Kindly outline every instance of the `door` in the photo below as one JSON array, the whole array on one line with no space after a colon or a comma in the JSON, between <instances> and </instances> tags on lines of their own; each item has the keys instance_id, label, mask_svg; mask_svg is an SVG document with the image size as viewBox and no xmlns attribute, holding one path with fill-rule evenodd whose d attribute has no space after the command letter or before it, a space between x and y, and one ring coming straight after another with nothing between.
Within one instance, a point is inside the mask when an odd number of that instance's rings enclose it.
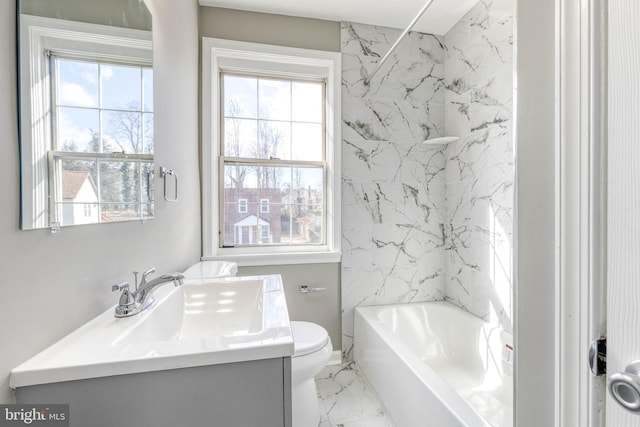
<instances>
[{"instance_id":1,"label":"door","mask_svg":"<svg viewBox=\"0 0 640 427\"><path fill-rule=\"evenodd\" d=\"M612 374L622 372L630 362L640 359L640 0L609 0L608 115L608 162L607 279L607 375L610 381ZM606 398L606 427L640 427L640 413L634 414L615 401L609 391ZM634 399L632 390L622 390L623 398Z\"/></svg>"}]
</instances>

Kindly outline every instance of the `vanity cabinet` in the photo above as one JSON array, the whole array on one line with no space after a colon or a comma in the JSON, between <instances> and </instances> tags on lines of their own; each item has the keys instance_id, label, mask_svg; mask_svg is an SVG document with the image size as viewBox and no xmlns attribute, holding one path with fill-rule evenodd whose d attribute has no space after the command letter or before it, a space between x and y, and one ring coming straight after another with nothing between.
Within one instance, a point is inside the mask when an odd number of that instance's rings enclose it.
<instances>
[{"instance_id":1,"label":"vanity cabinet","mask_svg":"<svg viewBox=\"0 0 640 427\"><path fill-rule=\"evenodd\" d=\"M72 427L291 427L291 357L268 359L111 376L20 387L15 390L17 404L69 404L70 423Z\"/></svg>"}]
</instances>

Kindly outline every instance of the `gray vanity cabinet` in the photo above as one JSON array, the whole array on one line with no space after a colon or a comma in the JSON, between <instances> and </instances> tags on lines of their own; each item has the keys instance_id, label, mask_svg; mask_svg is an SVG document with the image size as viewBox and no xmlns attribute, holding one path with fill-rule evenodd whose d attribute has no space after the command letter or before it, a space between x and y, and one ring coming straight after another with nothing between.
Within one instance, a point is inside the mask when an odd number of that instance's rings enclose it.
<instances>
[{"instance_id":1,"label":"gray vanity cabinet","mask_svg":"<svg viewBox=\"0 0 640 427\"><path fill-rule=\"evenodd\" d=\"M291 427L291 359L287 357L270 359L113 376L22 387L16 390L16 399L18 404L69 404L70 427Z\"/></svg>"}]
</instances>

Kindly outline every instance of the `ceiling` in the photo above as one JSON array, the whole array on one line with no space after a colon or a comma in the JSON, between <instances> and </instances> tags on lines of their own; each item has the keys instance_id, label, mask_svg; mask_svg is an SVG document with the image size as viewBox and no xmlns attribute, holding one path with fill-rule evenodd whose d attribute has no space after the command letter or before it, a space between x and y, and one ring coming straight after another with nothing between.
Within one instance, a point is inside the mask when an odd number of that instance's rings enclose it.
<instances>
[{"instance_id":1,"label":"ceiling","mask_svg":"<svg viewBox=\"0 0 640 427\"><path fill-rule=\"evenodd\" d=\"M403 29L407 27L424 5L426 0L274 0L199 0L200 5L267 13L313 18L336 21L347 21ZM443 35L473 7L479 0L435 0L412 30L434 34Z\"/></svg>"}]
</instances>

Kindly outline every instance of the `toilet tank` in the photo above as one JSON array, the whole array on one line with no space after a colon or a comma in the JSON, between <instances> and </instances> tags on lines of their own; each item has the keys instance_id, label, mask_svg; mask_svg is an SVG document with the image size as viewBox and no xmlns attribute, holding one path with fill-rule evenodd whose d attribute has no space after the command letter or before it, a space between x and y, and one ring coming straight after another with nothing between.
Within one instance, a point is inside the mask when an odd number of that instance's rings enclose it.
<instances>
[{"instance_id":1,"label":"toilet tank","mask_svg":"<svg viewBox=\"0 0 640 427\"><path fill-rule=\"evenodd\" d=\"M202 261L193 265L184 271L185 279L197 279L208 278L223 277L236 276L238 271L237 263L228 261Z\"/></svg>"}]
</instances>

